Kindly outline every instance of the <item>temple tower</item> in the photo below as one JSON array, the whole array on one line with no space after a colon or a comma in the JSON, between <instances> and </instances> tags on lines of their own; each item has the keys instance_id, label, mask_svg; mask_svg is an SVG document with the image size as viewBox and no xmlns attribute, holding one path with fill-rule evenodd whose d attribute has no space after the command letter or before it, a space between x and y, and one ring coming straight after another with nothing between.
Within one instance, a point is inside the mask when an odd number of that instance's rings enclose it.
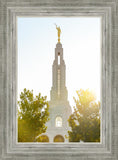
<instances>
[{"instance_id":1,"label":"temple tower","mask_svg":"<svg viewBox=\"0 0 118 160\"><path fill-rule=\"evenodd\" d=\"M55 59L53 63L52 71L53 77L52 76L53 81L51 92L51 101L56 101L54 100L63 101L67 101L67 89L65 85L65 72L66 68L65 63L63 59L63 50L62 45L61 43L57 43L56 45L55 52Z\"/></svg>"},{"instance_id":2,"label":"temple tower","mask_svg":"<svg viewBox=\"0 0 118 160\"><path fill-rule=\"evenodd\" d=\"M50 92L50 96L51 98L49 104L49 111L50 115L49 117L50 119L48 123L47 124L47 130L45 134L49 138L49 142L68 142L68 139L65 138L65 135L68 135L67 131L71 129L70 128L68 125L68 119L71 113L72 113L71 108L67 99L68 95L67 89L65 84L66 82L66 68L65 63L63 57L63 50L62 45L59 41L56 45L55 52L55 57L52 68L52 87Z\"/></svg>"},{"instance_id":3,"label":"temple tower","mask_svg":"<svg viewBox=\"0 0 118 160\"><path fill-rule=\"evenodd\" d=\"M49 109L50 117L49 115L50 120L47 123L47 129L46 133L43 134L47 136L48 136L49 142L68 142L68 139L65 138L65 135L69 136L68 135L67 131L71 129L70 128L68 124L68 119L72 111L68 101L68 94L66 86L66 66L63 57L63 50L62 45L60 42L60 31L61 33L60 27L57 27L56 25L56 27L58 31L58 43L56 44L55 53L55 57L52 68L52 87L50 92L50 96Z\"/></svg>"}]
</instances>

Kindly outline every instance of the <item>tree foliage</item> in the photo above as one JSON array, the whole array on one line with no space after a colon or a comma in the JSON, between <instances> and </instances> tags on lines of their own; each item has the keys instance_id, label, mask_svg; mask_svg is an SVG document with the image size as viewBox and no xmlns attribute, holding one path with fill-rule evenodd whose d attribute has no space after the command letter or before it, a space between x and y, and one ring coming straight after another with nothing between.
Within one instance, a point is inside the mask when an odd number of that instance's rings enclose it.
<instances>
[{"instance_id":1,"label":"tree foliage","mask_svg":"<svg viewBox=\"0 0 118 160\"><path fill-rule=\"evenodd\" d=\"M36 141L39 142L49 142L49 138L45 135L42 135L38 137Z\"/></svg>"},{"instance_id":2,"label":"tree foliage","mask_svg":"<svg viewBox=\"0 0 118 160\"><path fill-rule=\"evenodd\" d=\"M80 90L76 92L78 97L77 99L74 98L76 105L76 107L74 107L74 111L70 116L68 121L69 123L70 128L71 126L71 131L68 131L69 137L69 141L72 142L81 142L79 141L88 142L100 142L100 102L96 102L96 98L94 94L90 91L87 89L88 90L84 90L80 89Z\"/></svg>"},{"instance_id":3,"label":"tree foliage","mask_svg":"<svg viewBox=\"0 0 118 160\"><path fill-rule=\"evenodd\" d=\"M34 142L36 138L36 137L42 133L46 132L47 126L46 128L45 124L49 119L49 111L48 113L49 106L47 101L46 100L46 96L43 97L39 92L39 95L35 97L33 95L33 89L32 91L25 89L21 92L20 97L20 101L18 101L18 142Z\"/></svg>"}]
</instances>

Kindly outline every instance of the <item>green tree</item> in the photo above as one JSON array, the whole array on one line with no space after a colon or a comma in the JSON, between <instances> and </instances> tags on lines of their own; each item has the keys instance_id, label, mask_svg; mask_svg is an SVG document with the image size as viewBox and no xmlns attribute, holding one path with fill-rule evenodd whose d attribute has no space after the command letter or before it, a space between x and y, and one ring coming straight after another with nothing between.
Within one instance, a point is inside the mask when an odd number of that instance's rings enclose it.
<instances>
[{"instance_id":1,"label":"green tree","mask_svg":"<svg viewBox=\"0 0 118 160\"><path fill-rule=\"evenodd\" d=\"M71 126L71 131L68 131L69 136L68 137L70 142L81 142L79 141L88 142L100 142L100 102L96 102L96 98L94 94L90 91L87 89L88 90L84 90L80 89L80 90L76 92L78 97L77 99L74 98L76 105L76 107L74 107L74 111L70 116L68 121L69 123L70 128Z\"/></svg>"},{"instance_id":2,"label":"green tree","mask_svg":"<svg viewBox=\"0 0 118 160\"><path fill-rule=\"evenodd\" d=\"M18 101L18 142L33 142L37 139L35 138L42 133L46 132L47 126L46 128L45 124L49 119L49 111L48 113L49 106L47 101L46 100L47 97L45 95L43 98L39 92L39 95L35 97L33 95L33 89L32 91L25 89L21 92L20 97L20 101Z\"/></svg>"},{"instance_id":3,"label":"green tree","mask_svg":"<svg viewBox=\"0 0 118 160\"><path fill-rule=\"evenodd\" d=\"M40 142L49 142L49 138L45 135L42 135L36 138L38 139L35 141Z\"/></svg>"}]
</instances>

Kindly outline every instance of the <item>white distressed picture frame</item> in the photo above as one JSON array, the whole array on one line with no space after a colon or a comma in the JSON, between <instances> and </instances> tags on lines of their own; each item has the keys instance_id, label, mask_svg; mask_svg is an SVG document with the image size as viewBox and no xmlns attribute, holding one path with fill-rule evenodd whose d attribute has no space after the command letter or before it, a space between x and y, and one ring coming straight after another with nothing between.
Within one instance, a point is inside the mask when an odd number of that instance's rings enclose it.
<instances>
[{"instance_id":1,"label":"white distressed picture frame","mask_svg":"<svg viewBox=\"0 0 118 160\"><path fill-rule=\"evenodd\" d=\"M25 160L29 159L34 160L40 159L38 160L47 159L52 160L69 159L94 160L92 159L100 160L104 159L111 160L118 160L118 154L117 152L118 148L118 92L118 36L118 14L117 9L118 5L115 0L83 0L85 1L77 0L65 0L61 1L55 0L1 0L0 3L0 143L0 159L20 160L21 159ZM48 16L72 17L85 16L97 16L101 17L102 26L101 55L101 106L102 110L101 131L101 143L73 143L63 144L65 143L57 144L50 144L28 143L17 143L17 133L16 112L17 98L16 99L17 86L17 27L16 23L19 16L28 16L32 17L39 16L37 17Z\"/></svg>"}]
</instances>

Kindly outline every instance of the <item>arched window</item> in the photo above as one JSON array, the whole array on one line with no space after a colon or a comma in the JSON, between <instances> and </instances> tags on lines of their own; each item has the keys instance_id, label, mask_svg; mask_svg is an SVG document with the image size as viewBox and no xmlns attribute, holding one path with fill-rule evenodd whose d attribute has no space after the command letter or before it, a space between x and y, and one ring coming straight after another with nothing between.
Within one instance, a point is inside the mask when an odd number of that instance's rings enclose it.
<instances>
[{"instance_id":1,"label":"arched window","mask_svg":"<svg viewBox=\"0 0 118 160\"><path fill-rule=\"evenodd\" d=\"M37 142L49 142L49 137L46 135L42 135L37 138Z\"/></svg>"},{"instance_id":2,"label":"arched window","mask_svg":"<svg viewBox=\"0 0 118 160\"><path fill-rule=\"evenodd\" d=\"M56 135L58 136L55 136L53 141L56 142L64 142L64 137L60 135Z\"/></svg>"},{"instance_id":3,"label":"arched window","mask_svg":"<svg viewBox=\"0 0 118 160\"><path fill-rule=\"evenodd\" d=\"M62 119L59 115L57 118L56 116L56 120L55 123L56 127L62 127Z\"/></svg>"}]
</instances>

